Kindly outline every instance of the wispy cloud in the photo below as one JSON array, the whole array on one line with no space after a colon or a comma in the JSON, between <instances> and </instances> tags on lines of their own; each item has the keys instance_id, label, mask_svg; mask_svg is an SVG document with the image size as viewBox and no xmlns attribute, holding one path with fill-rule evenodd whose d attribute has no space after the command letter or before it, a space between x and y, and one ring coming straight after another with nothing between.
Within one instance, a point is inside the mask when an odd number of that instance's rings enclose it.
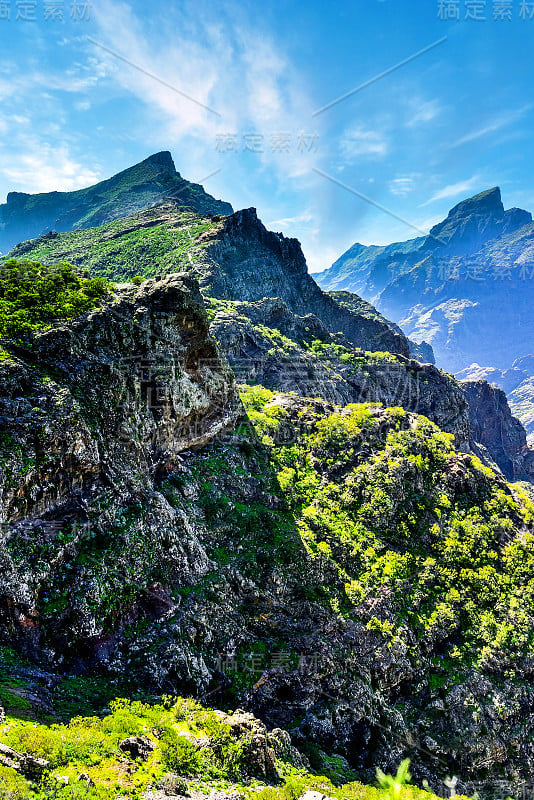
<instances>
[{"instance_id":1,"label":"wispy cloud","mask_svg":"<svg viewBox=\"0 0 534 800\"><path fill-rule=\"evenodd\" d=\"M24 150L15 161L1 168L0 172L8 180L11 185L15 185L19 191L35 192L62 191L69 191L90 185L98 181L101 176L95 171L73 158L67 146L63 145L59 148L44 144L38 140L29 140L25 142Z\"/></svg>"},{"instance_id":2,"label":"wispy cloud","mask_svg":"<svg viewBox=\"0 0 534 800\"><path fill-rule=\"evenodd\" d=\"M489 134L494 133L511 125L518 121L523 117L533 108L532 104L528 104L518 109L499 116L493 120L456 140L450 147L455 147L475 141Z\"/></svg>"},{"instance_id":3,"label":"wispy cloud","mask_svg":"<svg viewBox=\"0 0 534 800\"><path fill-rule=\"evenodd\" d=\"M344 133L340 143L340 151L343 158L349 162L353 161L359 157L366 157L383 158L387 153L389 149L389 145L384 134L378 130L368 129L361 126L356 126Z\"/></svg>"},{"instance_id":4,"label":"wispy cloud","mask_svg":"<svg viewBox=\"0 0 534 800\"><path fill-rule=\"evenodd\" d=\"M480 176L476 175L469 179L452 184L447 185L433 195L425 202L421 204L421 208L434 202L445 199L454 198L467 195L475 189L480 188Z\"/></svg>"},{"instance_id":5,"label":"wispy cloud","mask_svg":"<svg viewBox=\"0 0 534 800\"><path fill-rule=\"evenodd\" d=\"M267 222L267 226L274 229L281 229L282 231L293 228L296 226L309 225L315 222L315 216L308 210L297 215Z\"/></svg>"},{"instance_id":6,"label":"wispy cloud","mask_svg":"<svg viewBox=\"0 0 534 800\"><path fill-rule=\"evenodd\" d=\"M295 141L299 131L316 132L318 124L311 121L313 105L299 76L289 60L265 30L251 24L244 12L220 17L217 24L206 25L186 2L171 9L173 30L181 32L170 39L160 27L146 27L128 4L115 0L101 0L96 11L98 33L94 38L110 50L125 56L136 68L100 48L99 57L105 61L110 80L130 97L136 98L150 109L152 120L158 119L160 136L172 144L187 140L188 162L219 156L216 147L217 137L237 134L238 147L243 151L243 134L258 133L261 139L253 153L260 165L280 167L286 175L295 176L308 171L312 153L269 147L273 135L289 133Z\"/></svg>"},{"instance_id":7,"label":"wispy cloud","mask_svg":"<svg viewBox=\"0 0 534 800\"><path fill-rule=\"evenodd\" d=\"M397 196L405 196L414 190L417 185L417 180L419 176L414 174L412 175L394 178L389 183L389 189L391 193Z\"/></svg>"},{"instance_id":8,"label":"wispy cloud","mask_svg":"<svg viewBox=\"0 0 534 800\"><path fill-rule=\"evenodd\" d=\"M431 122L439 116L443 111L443 107L436 99L425 101L415 97L409 104L409 117L406 126L410 128L421 124L425 124Z\"/></svg>"}]
</instances>

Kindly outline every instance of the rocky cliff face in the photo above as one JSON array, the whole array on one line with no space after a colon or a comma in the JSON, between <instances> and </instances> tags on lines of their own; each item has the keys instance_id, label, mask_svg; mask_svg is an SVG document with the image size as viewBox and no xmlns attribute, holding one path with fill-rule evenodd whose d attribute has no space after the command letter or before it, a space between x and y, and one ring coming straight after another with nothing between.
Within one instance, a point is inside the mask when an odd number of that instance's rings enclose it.
<instances>
[{"instance_id":1,"label":"rocky cliff face","mask_svg":"<svg viewBox=\"0 0 534 800\"><path fill-rule=\"evenodd\" d=\"M0 206L0 252L6 252L19 242L36 237L48 231L66 231L97 226L147 207L166 198L175 198L182 205L206 214L232 214L232 207L228 203L216 200L204 191L200 185L188 182L176 170L170 152L164 151L151 156L144 161L92 187L72 192L55 192L33 195L17 192L8 193L6 204Z\"/></svg>"},{"instance_id":2,"label":"rocky cliff face","mask_svg":"<svg viewBox=\"0 0 534 800\"><path fill-rule=\"evenodd\" d=\"M487 448L503 473L508 480L528 480L534 482L534 452L528 447L526 432L519 420L512 416L505 393L500 389L483 380L476 381L463 381L461 384L465 391L470 411L470 425L473 439Z\"/></svg>"},{"instance_id":3,"label":"rocky cliff face","mask_svg":"<svg viewBox=\"0 0 534 800\"><path fill-rule=\"evenodd\" d=\"M293 391L301 396L320 397L339 404L366 402L377 402L389 406L399 406L430 418L444 430L455 435L458 447L469 449L471 438L466 398L458 383L432 365L388 353L374 353L355 350L343 335L333 336L315 315L300 316L293 313L281 300L266 300L254 303L214 304L216 308L222 306L213 319L210 330L219 343L239 381L243 383L259 383L273 390Z\"/></svg>"},{"instance_id":4,"label":"rocky cliff face","mask_svg":"<svg viewBox=\"0 0 534 800\"><path fill-rule=\"evenodd\" d=\"M36 337L30 350L17 349L0 363L1 379L0 417L2 422L0 489L3 539L0 613L3 629L26 627L39 631L39 621L57 601L52 585L96 536L107 537L123 513L129 519L143 517L152 548L173 548L177 562L185 565L198 546L188 532L187 524L153 489L159 471L170 471L184 449L206 443L233 424L241 412L231 375L219 360L216 346L209 338L200 294L190 277L177 275L157 284L147 282L141 290L125 292L112 305L94 311L72 323L58 326ZM60 611L48 620L53 627L76 615L75 607L68 609L66 592ZM98 625L90 615L84 621L86 635ZM97 522L87 539L91 519ZM86 585L84 603L92 592ZM200 557L200 570L207 565Z\"/></svg>"},{"instance_id":5,"label":"rocky cliff face","mask_svg":"<svg viewBox=\"0 0 534 800\"><path fill-rule=\"evenodd\" d=\"M267 297L279 297L297 314L315 314L331 332L341 331L354 346L368 350L379 350L409 355L409 347L403 334L392 329L385 320L354 314L337 304L334 299L322 292L308 272L306 262L299 241L267 230L258 218L255 209L247 209L222 220L220 224L206 232L198 241L202 247L197 264L206 271L201 279L201 288L216 297L232 300L257 301Z\"/></svg>"}]
</instances>

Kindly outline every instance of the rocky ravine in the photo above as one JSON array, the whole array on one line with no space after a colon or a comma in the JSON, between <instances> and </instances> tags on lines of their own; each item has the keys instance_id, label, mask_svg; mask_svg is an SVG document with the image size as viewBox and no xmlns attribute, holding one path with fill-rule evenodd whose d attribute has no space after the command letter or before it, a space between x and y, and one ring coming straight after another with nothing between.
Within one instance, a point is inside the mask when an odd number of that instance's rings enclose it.
<instances>
[{"instance_id":1,"label":"rocky ravine","mask_svg":"<svg viewBox=\"0 0 534 800\"><path fill-rule=\"evenodd\" d=\"M219 358L194 280L184 274L120 291L115 303L36 336L32 347L0 362L2 419L0 631L4 641L22 650L46 669L127 677L156 691L202 694L209 690L222 702L244 704L272 725L289 727L297 744L314 741L325 751L342 753L362 777L372 781L376 765L392 771L406 754L413 755L415 777L438 784L444 773L480 780L499 768L510 785L529 776L533 768L530 739L534 706L528 657L517 658L515 682L506 676L511 664L498 649L477 668L465 665L441 674L438 659L464 640L444 618L421 636L411 627L422 599L404 582L380 585L358 600L359 568L343 540L330 539L333 559L315 556L276 475L267 448L249 428L230 373ZM328 445L326 419L353 415L322 401L277 395L261 413L272 421L276 447L309 442L308 474L326 488L344 487L345 513L352 513L367 482L391 467L390 506L373 515L399 554L435 546L422 525L432 506L442 495L442 527L451 504L470 509L498 490L508 500L502 523L511 536L530 535L531 522L504 482L437 436L438 470L431 469L433 427L413 414L370 405L344 447ZM257 666L241 662L237 673L227 659L235 654L260 653L267 657ZM426 572L439 587L440 564ZM413 525L413 539L403 540L402 525ZM387 451L394 441L405 442L395 456ZM400 600L408 603L408 616L398 616ZM354 580L350 603L345 587ZM420 499L435 491L427 506ZM410 508L423 516L413 522Z\"/></svg>"}]
</instances>

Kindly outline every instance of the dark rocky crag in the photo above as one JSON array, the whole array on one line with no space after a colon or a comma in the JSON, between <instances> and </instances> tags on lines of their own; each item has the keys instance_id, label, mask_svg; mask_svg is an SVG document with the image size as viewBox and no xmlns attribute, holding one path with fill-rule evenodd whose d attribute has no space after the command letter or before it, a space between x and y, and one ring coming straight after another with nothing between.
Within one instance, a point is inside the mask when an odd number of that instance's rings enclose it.
<instances>
[{"instance_id":1,"label":"dark rocky crag","mask_svg":"<svg viewBox=\"0 0 534 800\"><path fill-rule=\"evenodd\" d=\"M510 782L530 769L523 725L532 715L533 693L506 680L499 690L506 715L492 715L494 664L484 676L469 667L443 690L429 688L426 675L448 633L437 629L418 643L405 623L394 646L370 621L380 613L386 621L394 611L384 594L357 606L349 616L337 612L316 593L322 585L342 594L344 579L327 560L313 558L303 545L277 480L269 468L265 447L242 425L243 415L230 374L209 337L197 287L187 275L177 275L120 292L116 302L36 336L33 347L2 361L2 497L3 531L0 618L3 639L22 649L48 669L127 676L152 689L197 694L214 690L223 699L234 678L222 657L261 642L296 655L298 666L268 667L242 690L237 701L260 714L271 725L289 727L297 744L314 740L323 750L341 752L362 777L371 781L376 764L390 771L410 751L409 740L433 755L418 758L415 776L437 782L443 769L481 779L478 762L501 765ZM274 398L282 414L281 441L310 431L337 409L323 401L284 396ZM452 454L438 488L471 503L491 485L467 455ZM370 463L399 425L408 435L420 424L413 414L391 413L377 406L369 408L375 431L354 450ZM355 464L321 461L318 450L312 461L328 483L345 480ZM391 496L400 511L411 496L410 459L406 460L406 491ZM513 727L518 750L497 747ZM484 709L479 719L466 714L469 697ZM490 480L509 493L505 483L495 475Z\"/></svg>"},{"instance_id":2,"label":"dark rocky crag","mask_svg":"<svg viewBox=\"0 0 534 800\"><path fill-rule=\"evenodd\" d=\"M512 416L505 393L500 389L483 380L476 381L464 381L460 384L465 390L470 412L470 426L473 439L485 447L495 461L502 472L509 480L526 480L534 482L534 451L528 447L526 432L519 420Z\"/></svg>"}]
</instances>

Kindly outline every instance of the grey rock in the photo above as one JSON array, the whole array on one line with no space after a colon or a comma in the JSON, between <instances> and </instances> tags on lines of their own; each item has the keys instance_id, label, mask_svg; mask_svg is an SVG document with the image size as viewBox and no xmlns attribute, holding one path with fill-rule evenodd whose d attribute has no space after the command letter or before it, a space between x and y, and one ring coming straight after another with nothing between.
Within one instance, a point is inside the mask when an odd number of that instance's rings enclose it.
<instances>
[{"instance_id":1,"label":"grey rock","mask_svg":"<svg viewBox=\"0 0 534 800\"><path fill-rule=\"evenodd\" d=\"M148 737L142 736L134 736L124 739L118 744L121 751L127 754L134 759L139 759L143 761L147 760L150 755L155 749L155 744Z\"/></svg>"},{"instance_id":2,"label":"grey rock","mask_svg":"<svg viewBox=\"0 0 534 800\"><path fill-rule=\"evenodd\" d=\"M29 778L39 779L50 766L50 764L47 760L39 758L27 753L21 753L4 744L0 743L0 765L9 767Z\"/></svg>"}]
</instances>

